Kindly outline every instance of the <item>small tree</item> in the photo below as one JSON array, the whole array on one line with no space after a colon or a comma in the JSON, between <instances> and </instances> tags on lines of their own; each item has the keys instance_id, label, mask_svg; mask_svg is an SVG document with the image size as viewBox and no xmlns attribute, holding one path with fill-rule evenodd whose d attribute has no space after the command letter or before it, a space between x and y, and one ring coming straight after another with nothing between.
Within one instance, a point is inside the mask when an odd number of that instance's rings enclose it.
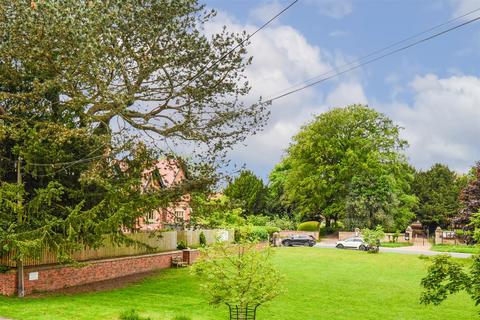
<instances>
[{"instance_id":1,"label":"small tree","mask_svg":"<svg viewBox=\"0 0 480 320\"><path fill-rule=\"evenodd\" d=\"M462 291L466 291L476 303L477 307L480 303L480 255L473 256L473 263L470 268L469 272L464 269L462 265L452 260L450 256L446 255L440 255L433 258L433 263L429 268L426 276L422 279L421 284L425 290L421 295L420 302L427 305L430 304L438 305L446 299L450 295Z\"/></svg>"},{"instance_id":2,"label":"small tree","mask_svg":"<svg viewBox=\"0 0 480 320\"><path fill-rule=\"evenodd\" d=\"M270 248L263 249L259 248L256 243L248 242L236 244L217 243L210 247L202 250L202 256L199 262L195 264L192 271L203 279L202 289L210 296L210 303L216 305L224 303L230 307L231 313L231 319L255 319L255 311L258 306L273 299L282 292L280 284L282 278L271 262L271 256L272 252Z\"/></svg>"},{"instance_id":3,"label":"small tree","mask_svg":"<svg viewBox=\"0 0 480 320\"><path fill-rule=\"evenodd\" d=\"M240 205L243 209L243 214L246 216L253 214L258 215L265 213L265 205L267 190L262 180L249 170L246 170L241 172L239 176L234 179L234 181L227 186L224 192L229 198Z\"/></svg>"},{"instance_id":4,"label":"small tree","mask_svg":"<svg viewBox=\"0 0 480 320\"><path fill-rule=\"evenodd\" d=\"M371 253L378 253L381 240L385 237L385 234L383 230L383 227L379 225L373 230L368 229L368 228L363 230L362 233L364 241L367 243L368 247L368 251Z\"/></svg>"},{"instance_id":5,"label":"small tree","mask_svg":"<svg viewBox=\"0 0 480 320\"><path fill-rule=\"evenodd\" d=\"M201 247L205 247L207 246L207 242L205 234L202 231L199 236L199 243Z\"/></svg>"}]
</instances>

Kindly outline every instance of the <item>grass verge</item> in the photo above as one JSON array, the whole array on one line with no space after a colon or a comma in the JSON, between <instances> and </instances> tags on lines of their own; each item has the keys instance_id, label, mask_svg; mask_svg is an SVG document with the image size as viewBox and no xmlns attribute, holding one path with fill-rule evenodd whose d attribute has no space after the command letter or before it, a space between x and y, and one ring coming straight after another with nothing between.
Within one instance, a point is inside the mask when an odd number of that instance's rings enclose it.
<instances>
[{"instance_id":1,"label":"grass verge","mask_svg":"<svg viewBox=\"0 0 480 320\"><path fill-rule=\"evenodd\" d=\"M297 247L275 249L274 262L285 276L286 293L269 303L259 307L257 320L301 320L318 319L349 320L353 319L366 320L388 320L411 319L419 320L452 319L478 319L478 310L468 296L462 293L449 297L440 307L419 305L421 278L425 275L429 260L421 260L416 256L391 253L369 254L359 251ZM111 291L21 299L13 298L0 298L0 316L19 320L117 320L121 312L134 308L144 317L150 317L154 320L170 319L178 315L185 315L194 320L228 320L227 307L222 305L218 307L209 305L206 297L200 290L198 280L190 274L188 268L182 269L169 269L124 288ZM466 264L471 263L464 258Z\"/></svg>"},{"instance_id":2,"label":"grass verge","mask_svg":"<svg viewBox=\"0 0 480 320\"><path fill-rule=\"evenodd\" d=\"M414 245L412 243L404 242L383 242L379 245L382 247L393 248L406 247Z\"/></svg>"},{"instance_id":3,"label":"grass verge","mask_svg":"<svg viewBox=\"0 0 480 320\"><path fill-rule=\"evenodd\" d=\"M479 246L459 245L452 245L436 244L438 245L433 245L431 249L432 251L443 252L454 252L463 253L480 254L480 248Z\"/></svg>"}]
</instances>

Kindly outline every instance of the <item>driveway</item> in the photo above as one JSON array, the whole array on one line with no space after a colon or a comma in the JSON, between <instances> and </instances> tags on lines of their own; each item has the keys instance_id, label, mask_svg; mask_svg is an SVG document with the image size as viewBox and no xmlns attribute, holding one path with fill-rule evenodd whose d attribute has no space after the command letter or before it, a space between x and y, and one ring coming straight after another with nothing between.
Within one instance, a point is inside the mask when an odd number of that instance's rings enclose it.
<instances>
[{"instance_id":1,"label":"driveway","mask_svg":"<svg viewBox=\"0 0 480 320\"><path fill-rule=\"evenodd\" d=\"M427 246L427 248L418 247L411 246L413 247L390 248L380 247L380 252L384 252L404 254L422 255L431 256L443 254L447 254L453 257L458 258L469 258L473 255L465 253L443 252L430 251ZM335 248L335 244L325 243L319 243L314 246L317 248Z\"/></svg>"}]
</instances>

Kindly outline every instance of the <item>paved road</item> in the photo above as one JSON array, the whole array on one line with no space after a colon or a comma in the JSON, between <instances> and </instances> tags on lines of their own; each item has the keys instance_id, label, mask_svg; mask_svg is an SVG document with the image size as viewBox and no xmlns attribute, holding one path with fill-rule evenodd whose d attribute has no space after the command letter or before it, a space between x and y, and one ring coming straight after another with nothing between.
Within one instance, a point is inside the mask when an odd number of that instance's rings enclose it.
<instances>
[{"instance_id":1,"label":"paved road","mask_svg":"<svg viewBox=\"0 0 480 320\"><path fill-rule=\"evenodd\" d=\"M387 248L381 247L380 250L382 252L387 252L403 254L423 255L430 256L444 254L448 254L453 257L458 258L469 258L473 255L471 254L464 253L444 252L437 252L428 250L424 250L415 248L403 247L405 248ZM320 248L335 248L335 244L325 244L319 243L321 244L316 244L315 247Z\"/></svg>"}]
</instances>

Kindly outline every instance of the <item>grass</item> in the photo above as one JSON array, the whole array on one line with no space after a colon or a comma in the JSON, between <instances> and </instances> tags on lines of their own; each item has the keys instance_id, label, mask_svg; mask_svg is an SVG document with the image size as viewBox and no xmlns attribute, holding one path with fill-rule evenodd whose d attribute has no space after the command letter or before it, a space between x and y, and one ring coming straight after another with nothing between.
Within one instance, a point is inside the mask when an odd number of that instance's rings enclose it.
<instances>
[{"instance_id":1,"label":"grass","mask_svg":"<svg viewBox=\"0 0 480 320\"><path fill-rule=\"evenodd\" d=\"M480 247L478 246L464 245L452 245L436 244L438 245L433 245L431 249L432 251L443 252L455 252L464 253L479 254L480 252Z\"/></svg>"},{"instance_id":2,"label":"grass","mask_svg":"<svg viewBox=\"0 0 480 320\"><path fill-rule=\"evenodd\" d=\"M344 320L358 319L362 320L379 319L391 320L412 319L418 320L449 319L478 319L477 309L467 295L462 293L449 297L440 307L419 305L420 281L425 274L429 261L422 260L415 256L390 253L382 253L375 255L357 251L297 247L293 248L277 248L274 262L285 276L286 293L275 300L259 308L258 320L298 320L321 319ZM228 319L227 308L223 305L216 308L207 303L205 295L200 292L198 280L190 275L188 269L170 269L128 287L107 292L101 292L71 296L54 296L42 298L28 298L21 300L14 298L0 298L0 315L18 320L96 320L116 320L122 311L134 308L138 310L143 317L149 316L154 320L170 319L177 315L189 316L194 320L213 320ZM464 260L463 264L468 264L470 260Z\"/></svg>"},{"instance_id":3,"label":"grass","mask_svg":"<svg viewBox=\"0 0 480 320\"><path fill-rule=\"evenodd\" d=\"M379 245L382 247L393 248L405 247L414 245L412 243L404 242L383 242Z\"/></svg>"}]
</instances>

